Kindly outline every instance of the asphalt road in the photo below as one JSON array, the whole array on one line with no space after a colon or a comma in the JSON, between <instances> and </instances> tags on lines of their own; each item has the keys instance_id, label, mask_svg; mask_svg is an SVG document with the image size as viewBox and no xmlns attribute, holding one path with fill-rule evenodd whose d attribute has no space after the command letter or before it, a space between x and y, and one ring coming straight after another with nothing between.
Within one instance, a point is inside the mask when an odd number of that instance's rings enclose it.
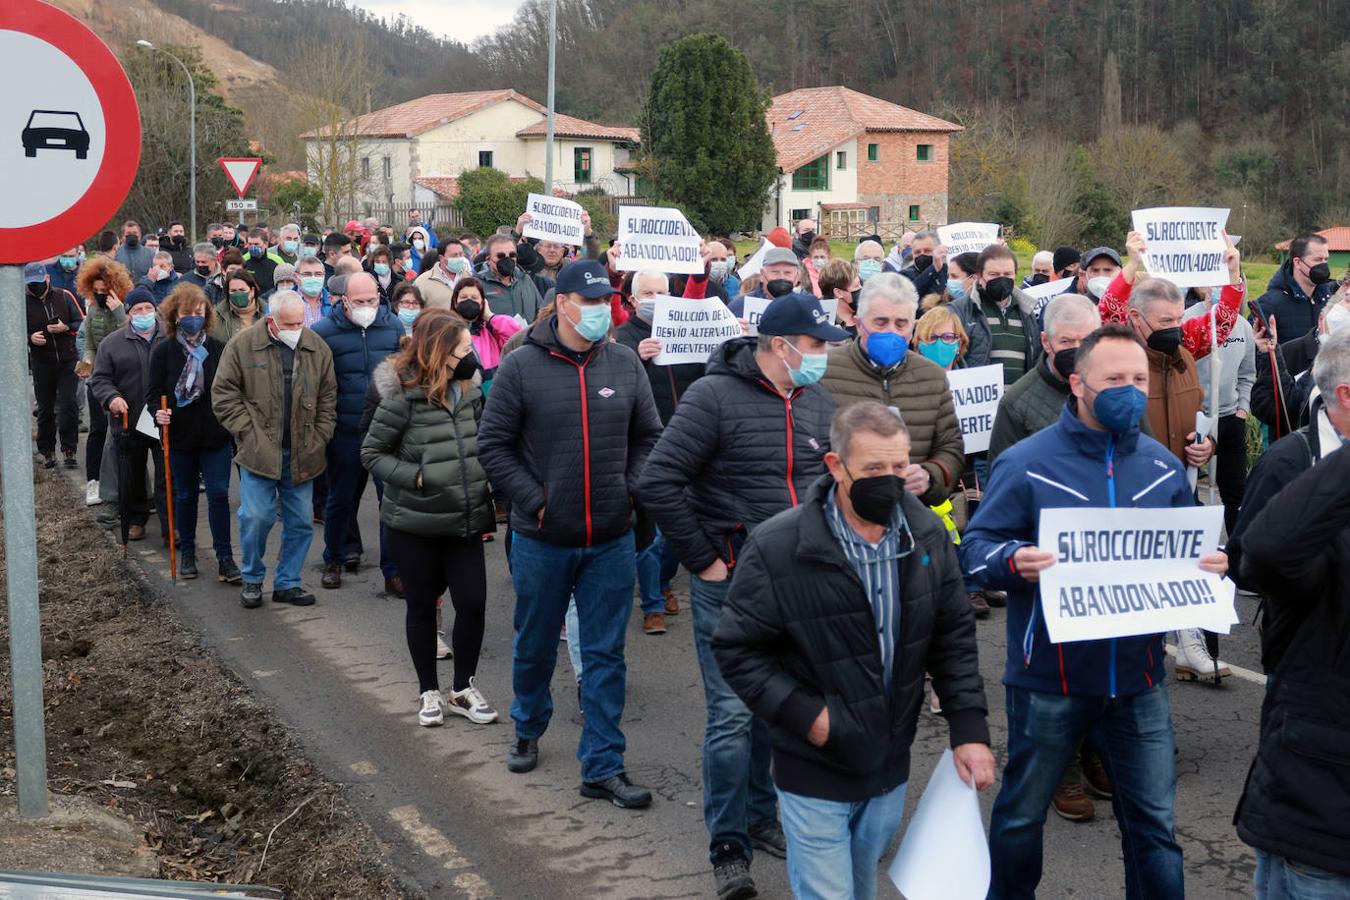
<instances>
[{"instance_id":1,"label":"asphalt road","mask_svg":"<svg viewBox=\"0 0 1350 900\"><path fill-rule=\"evenodd\" d=\"M266 604L256 611L240 608L236 588L218 584L209 551L198 556L203 578L172 586L154 520L149 540L132 548L136 562L161 579L165 594L240 676L276 709L328 776L348 786L351 800L387 846L390 859L435 897L570 898L714 897L701 804L700 751L705 711L687 611L670 619L666 636L643 635L635 602L628 631L627 771L657 797L651 809L634 813L580 797L576 748L580 722L566 648L560 643L553 724L543 739L540 767L526 776L508 774L503 758L514 733L509 722L512 591L501 537L487 546L490 608L478 684L502 715L499 723L480 727L454 716L436 730L417 726L417 686L403 639L403 601L384 595L375 552L377 512L372 488L360 509L367 564L335 591L319 588L323 531L317 526L305 576L319 603L306 609ZM1185 854L1188 897L1251 896L1255 854L1237 839L1230 820L1255 747L1262 685L1237 674L1218 688L1170 681L1178 753L1177 833ZM1076 825L1049 815L1041 896L1049 898L1116 898L1124 895L1119 832L1108 803L1098 802L1096 820ZM1005 650L1004 615L999 610L978 629L996 755L1002 760L1006 729L1000 676ZM944 720L924 712L915 748L906 813L911 813L948 738ZM1244 625L1223 641L1222 658L1255 673L1260 669L1255 631ZM789 897L783 862L758 854L751 869L763 897ZM210 548L203 497L198 545ZM1240 598L1243 622L1251 622L1255 604ZM982 795L986 823L997 785ZM883 877L882 897L900 896ZM442 664L443 685L450 683L449 661ZM687 597L683 574L675 587ZM279 527L272 534L273 560Z\"/></svg>"}]
</instances>

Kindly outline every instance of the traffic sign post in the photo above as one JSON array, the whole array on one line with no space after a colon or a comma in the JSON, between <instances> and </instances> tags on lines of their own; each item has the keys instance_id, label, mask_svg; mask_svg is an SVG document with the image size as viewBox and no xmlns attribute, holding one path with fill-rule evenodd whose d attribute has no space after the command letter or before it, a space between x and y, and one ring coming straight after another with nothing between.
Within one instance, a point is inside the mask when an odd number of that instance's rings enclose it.
<instances>
[{"instance_id":1,"label":"traffic sign post","mask_svg":"<svg viewBox=\"0 0 1350 900\"><path fill-rule=\"evenodd\" d=\"M0 55L9 71L43 73L24 89L0 93L0 267L0 422L29 422L26 307L20 264L54 256L96 233L118 211L135 178L141 150L141 126L134 92L116 56L91 30L71 16L39 0L5 0L0 5ZM22 817L44 817L48 814L32 448L29 428L0 428L0 477L3 481L5 560L18 798Z\"/></svg>"},{"instance_id":2,"label":"traffic sign post","mask_svg":"<svg viewBox=\"0 0 1350 900\"><path fill-rule=\"evenodd\" d=\"M239 211L239 226L244 224L244 211L257 211L257 199L246 200L245 195L261 165L261 158L220 158L218 162L240 198L236 201L226 200L226 211Z\"/></svg>"}]
</instances>

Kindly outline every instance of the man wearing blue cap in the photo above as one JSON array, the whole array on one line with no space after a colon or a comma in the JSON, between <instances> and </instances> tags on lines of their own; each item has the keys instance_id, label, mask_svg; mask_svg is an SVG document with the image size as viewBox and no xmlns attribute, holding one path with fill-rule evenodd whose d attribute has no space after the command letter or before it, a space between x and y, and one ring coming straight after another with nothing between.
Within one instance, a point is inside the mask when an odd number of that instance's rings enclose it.
<instances>
[{"instance_id":1,"label":"man wearing blue cap","mask_svg":"<svg viewBox=\"0 0 1350 900\"><path fill-rule=\"evenodd\" d=\"M78 356L74 339L81 319L78 306L70 292L52 286L45 266L37 261L24 266L25 295L30 364L38 407L38 427L37 446L45 468L55 468L55 448L58 430L66 468L77 468L78 416L76 397L78 379L74 371Z\"/></svg>"},{"instance_id":2,"label":"man wearing blue cap","mask_svg":"<svg viewBox=\"0 0 1350 900\"><path fill-rule=\"evenodd\" d=\"M697 654L704 682L707 719L703 751L704 815L710 835L710 858L721 899L755 896L749 866L753 847L781 857L787 853L770 774L771 747L768 722L756 719L723 678L712 652L712 640L743 543L758 524L798 504L813 481L823 475L834 401L818 382L825 369L828 343L848 340L848 332L833 325L817 297L796 291L773 299L762 316L758 337L734 338L713 352L705 375L687 389L643 472L639 494L691 576L690 596Z\"/></svg>"},{"instance_id":3,"label":"man wearing blue cap","mask_svg":"<svg viewBox=\"0 0 1350 900\"><path fill-rule=\"evenodd\" d=\"M509 499L513 542L510 559L516 595L512 717L517 734L506 759L509 771L527 773L538 765L539 743L552 715L550 683L555 667L559 635L570 597L575 597L580 626L570 639L581 642L583 665L581 688L585 717L578 753L582 769L581 795L608 800L625 809L650 805L650 792L629 782L624 767L625 738L620 728L626 693L624 646L636 579L632 499L640 472L662 429L643 364L631 349L611 341L610 281L602 264L584 259L561 269L556 286L555 315L531 328L520 349L506 357L494 377L491 402L485 406L478 438L478 454L494 485Z\"/></svg>"}]
</instances>

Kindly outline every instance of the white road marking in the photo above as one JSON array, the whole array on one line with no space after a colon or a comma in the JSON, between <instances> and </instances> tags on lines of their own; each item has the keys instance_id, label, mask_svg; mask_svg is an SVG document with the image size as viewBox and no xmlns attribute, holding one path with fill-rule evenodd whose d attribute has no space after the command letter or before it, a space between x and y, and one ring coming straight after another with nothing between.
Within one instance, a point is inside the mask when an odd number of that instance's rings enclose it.
<instances>
[{"instance_id":1,"label":"white road marking","mask_svg":"<svg viewBox=\"0 0 1350 900\"><path fill-rule=\"evenodd\" d=\"M373 763L369 761L362 761L352 764L348 767L353 773L362 776L373 776L379 773L378 767Z\"/></svg>"},{"instance_id":2,"label":"white road marking","mask_svg":"<svg viewBox=\"0 0 1350 900\"><path fill-rule=\"evenodd\" d=\"M459 850L438 830L422 821L419 810L413 804L389 810L388 816L396 824L428 855L440 861L445 869L453 871L472 867L473 863L461 855ZM453 877L453 884L472 900L494 897L493 892L485 879L473 872L460 872Z\"/></svg>"},{"instance_id":3,"label":"white road marking","mask_svg":"<svg viewBox=\"0 0 1350 900\"><path fill-rule=\"evenodd\" d=\"M1226 663L1232 675L1253 683L1265 686L1267 680L1265 675L1230 663ZM1177 652L1175 645L1169 644L1165 644L1166 651L1169 656L1175 657Z\"/></svg>"}]
</instances>

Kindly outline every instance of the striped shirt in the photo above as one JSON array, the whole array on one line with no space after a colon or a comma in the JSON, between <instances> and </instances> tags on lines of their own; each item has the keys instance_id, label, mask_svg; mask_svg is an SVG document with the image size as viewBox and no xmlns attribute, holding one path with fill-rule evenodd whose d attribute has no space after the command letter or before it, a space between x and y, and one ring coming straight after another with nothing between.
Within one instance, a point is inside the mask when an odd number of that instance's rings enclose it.
<instances>
[{"instance_id":1,"label":"striped shirt","mask_svg":"<svg viewBox=\"0 0 1350 900\"><path fill-rule=\"evenodd\" d=\"M983 300L982 311L991 334L992 344L989 363L1001 364L1004 368L1004 384L1009 386L1016 382L1027 370L1026 345L1021 314L1016 302L1010 302L1006 310L1002 310L995 304Z\"/></svg>"},{"instance_id":2,"label":"striped shirt","mask_svg":"<svg viewBox=\"0 0 1350 900\"><path fill-rule=\"evenodd\" d=\"M900 574L899 559L904 555L900 551L900 534L903 515L898 505L891 524L886 530L880 542L874 545L858 535L848 523L835 501L837 487L831 487L826 500L826 519L845 556L861 579L874 615L887 694L891 691L892 672L900 619Z\"/></svg>"}]
</instances>

